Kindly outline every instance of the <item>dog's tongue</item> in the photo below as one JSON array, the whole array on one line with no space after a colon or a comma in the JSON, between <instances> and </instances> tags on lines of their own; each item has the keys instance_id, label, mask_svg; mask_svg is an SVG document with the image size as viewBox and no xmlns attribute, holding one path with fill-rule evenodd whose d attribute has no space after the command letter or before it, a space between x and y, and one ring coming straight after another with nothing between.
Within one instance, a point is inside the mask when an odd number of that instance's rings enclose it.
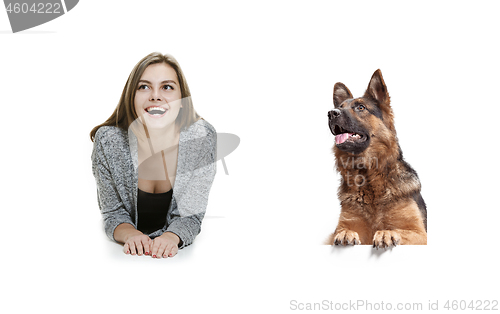
<instances>
[{"instance_id":1,"label":"dog's tongue","mask_svg":"<svg viewBox=\"0 0 500 314\"><path fill-rule=\"evenodd\" d=\"M345 142L352 134L353 133L343 133L335 136L335 140L336 144L341 144Z\"/></svg>"}]
</instances>

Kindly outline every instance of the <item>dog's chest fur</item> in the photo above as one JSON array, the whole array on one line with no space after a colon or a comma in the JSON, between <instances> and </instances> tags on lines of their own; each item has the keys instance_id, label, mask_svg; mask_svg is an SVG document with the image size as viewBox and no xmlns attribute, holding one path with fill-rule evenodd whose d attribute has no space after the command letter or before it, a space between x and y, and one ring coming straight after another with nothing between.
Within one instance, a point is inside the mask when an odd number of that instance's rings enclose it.
<instances>
[{"instance_id":1,"label":"dog's chest fur","mask_svg":"<svg viewBox=\"0 0 500 314\"><path fill-rule=\"evenodd\" d=\"M381 165L376 169L361 169L355 164L348 167L344 164L338 168L343 178L342 183L339 189L339 199L343 208L349 210L356 211L364 216L366 220L371 222L375 228L382 224L388 208L393 208L398 202L406 200L415 190L420 188L420 184L418 178L410 173L404 172L407 175L402 177L401 167L405 167L398 161L389 164Z\"/></svg>"}]
</instances>

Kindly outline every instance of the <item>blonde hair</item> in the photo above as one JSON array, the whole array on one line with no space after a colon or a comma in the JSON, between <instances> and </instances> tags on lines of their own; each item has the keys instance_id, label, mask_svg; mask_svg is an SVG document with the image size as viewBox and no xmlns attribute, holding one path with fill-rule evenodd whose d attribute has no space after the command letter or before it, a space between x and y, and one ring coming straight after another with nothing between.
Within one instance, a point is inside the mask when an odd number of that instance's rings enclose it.
<instances>
[{"instance_id":1,"label":"blonde hair","mask_svg":"<svg viewBox=\"0 0 500 314\"><path fill-rule=\"evenodd\" d=\"M182 108L175 122L179 130L183 130L187 128L192 124L201 118L194 109L191 98L191 94L185 77L176 59L171 55L155 52L146 56L136 64L129 76L124 88L118 104L111 116L103 123L93 128L90 133L91 142L94 141L95 134L100 127L105 126L114 126L119 127L127 131L131 123L138 118L137 114L134 107L134 100L139 80L147 67L152 64L163 63L171 66L176 72L180 87L182 102Z\"/></svg>"}]
</instances>

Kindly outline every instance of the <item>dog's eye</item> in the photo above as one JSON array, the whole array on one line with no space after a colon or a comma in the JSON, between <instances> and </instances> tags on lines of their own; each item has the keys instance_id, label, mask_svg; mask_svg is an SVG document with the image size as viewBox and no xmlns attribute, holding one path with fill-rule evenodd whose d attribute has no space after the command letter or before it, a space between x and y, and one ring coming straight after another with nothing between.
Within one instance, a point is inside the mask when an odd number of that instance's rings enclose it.
<instances>
[{"instance_id":1,"label":"dog's eye","mask_svg":"<svg viewBox=\"0 0 500 314\"><path fill-rule=\"evenodd\" d=\"M366 109L367 108L363 105L359 105L355 108L359 111L362 111Z\"/></svg>"}]
</instances>

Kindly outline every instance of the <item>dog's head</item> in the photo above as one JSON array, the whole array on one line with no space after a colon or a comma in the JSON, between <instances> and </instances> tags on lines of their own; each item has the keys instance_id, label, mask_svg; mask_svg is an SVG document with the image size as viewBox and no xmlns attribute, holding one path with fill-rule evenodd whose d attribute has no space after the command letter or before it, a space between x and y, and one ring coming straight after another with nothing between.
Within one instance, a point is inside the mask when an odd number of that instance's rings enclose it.
<instances>
[{"instance_id":1,"label":"dog's head","mask_svg":"<svg viewBox=\"0 0 500 314\"><path fill-rule=\"evenodd\" d=\"M335 144L334 149L357 155L375 149L378 151L385 149L379 146L391 146L395 139L395 133L392 110L390 106L390 98L380 70L374 72L364 96L359 98L354 98L348 88L343 83L336 83L334 87L333 101L335 108L328 112L330 130L335 137Z\"/></svg>"}]
</instances>

